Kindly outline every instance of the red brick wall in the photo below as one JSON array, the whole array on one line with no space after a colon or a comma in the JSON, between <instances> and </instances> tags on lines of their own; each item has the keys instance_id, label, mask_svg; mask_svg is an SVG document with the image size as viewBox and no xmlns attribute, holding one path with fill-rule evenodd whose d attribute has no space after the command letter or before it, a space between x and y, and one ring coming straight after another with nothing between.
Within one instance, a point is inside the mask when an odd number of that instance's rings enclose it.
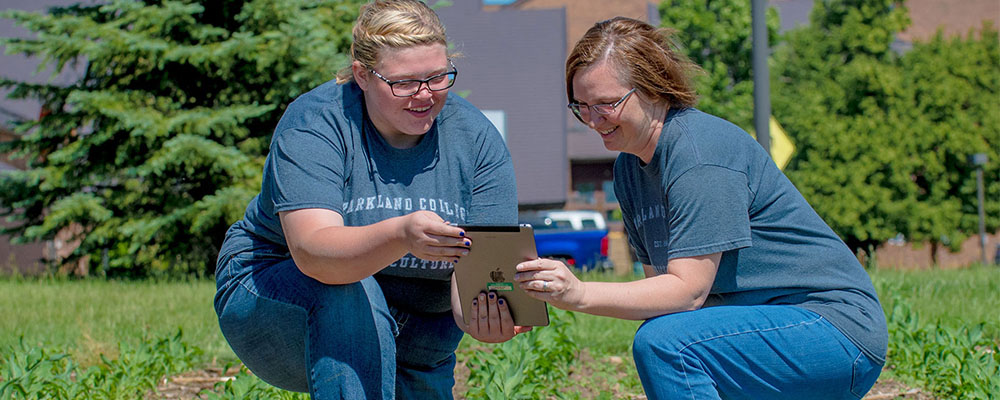
<instances>
[{"instance_id":1,"label":"red brick wall","mask_svg":"<svg viewBox=\"0 0 1000 400\"><path fill-rule=\"evenodd\" d=\"M899 245L885 243L876 250L877 263L879 267L899 269L928 269L934 267L932 260L932 246L928 244L918 244L906 243ZM981 261L980 240L978 233L964 241L959 252L952 253L946 246L938 245L937 254L939 268L959 268L968 266ZM988 261L993 263L997 245L1000 243L1000 231L987 236L986 252Z\"/></svg>"}]
</instances>

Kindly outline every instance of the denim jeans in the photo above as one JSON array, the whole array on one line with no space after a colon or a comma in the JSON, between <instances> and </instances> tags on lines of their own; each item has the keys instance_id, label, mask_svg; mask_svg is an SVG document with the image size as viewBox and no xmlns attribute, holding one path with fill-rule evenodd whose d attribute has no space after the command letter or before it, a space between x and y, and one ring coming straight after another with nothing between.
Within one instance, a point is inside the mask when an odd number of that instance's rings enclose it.
<instances>
[{"instance_id":1,"label":"denim jeans","mask_svg":"<svg viewBox=\"0 0 1000 400\"><path fill-rule=\"evenodd\" d=\"M455 351L463 333L455 324L451 313L429 314L406 313L388 305L378 284L371 276L357 283L342 285L326 285L302 274L288 257L237 256L221 264L217 274L217 291L215 305L221 330L235 353L252 372L267 383L286 390L307 392L315 399L451 399L454 383Z\"/></svg>"},{"instance_id":2,"label":"denim jeans","mask_svg":"<svg viewBox=\"0 0 1000 400\"><path fill-rule=\"evenodd\" d=\"M634 340L633 352L641 382L649 399L795 399L860 399L872 386L881 372L881 364L864 355L850 340L825 319L814 312L793 306L767 305L763 306L720 306L662 316L648 320L639 327Z\"/></svg>"}]
</instances>

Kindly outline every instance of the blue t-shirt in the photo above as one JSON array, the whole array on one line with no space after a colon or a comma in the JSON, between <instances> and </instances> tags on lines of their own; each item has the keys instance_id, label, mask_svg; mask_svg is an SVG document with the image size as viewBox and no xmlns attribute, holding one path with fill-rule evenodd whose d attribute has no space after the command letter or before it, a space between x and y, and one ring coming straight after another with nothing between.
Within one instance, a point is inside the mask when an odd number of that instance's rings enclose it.
<instances>
[{"instance_id":1,"label":"blue t-shirt","mask_svg":"<svg viewBox=\"0 0 1000 400\"><path fill-rule=\"evenodd\" d=\"M720 265L706 306L790 304L814 311L828 320L873 359L884 362L888 342L885 318L869 276L846 245L817 214L754 139L742 129L722 119L689 108L669 110L651 162L645 165L636 155L621 153L615 164L615 193L620 202L629 241L641 262L650 265L660 274L666 273L669 259L722 253Z\"/></svg>"},{"instance_id":2,"label":"blue t-shirt","mask_svg":"<svg viewBox=\"0 0 1000 400\"><path fill-rule=\"evenodd\" d=\"M250 203L243 218L232 226L220 254L220 261L236 253L265 247L263 253L290 256L278 216L278 212L309 208L329 209L343 215L345 226L362 226L421 210L433 211L446 221L465 224L517 224L517 205L514 172L509 153L499 133L484 115L466 100L450 93L442 110L429 130L414 148L395 149L378 133L367 115L362 91L354 82L340 85L330 81L304 94L291 103L277 125L264 168L261 192ZM389 303L412 311L439 312L450 310L450 277L454 267L450 262L426 261L408 254L376 274Z\"/></svg>"}]
</instances>

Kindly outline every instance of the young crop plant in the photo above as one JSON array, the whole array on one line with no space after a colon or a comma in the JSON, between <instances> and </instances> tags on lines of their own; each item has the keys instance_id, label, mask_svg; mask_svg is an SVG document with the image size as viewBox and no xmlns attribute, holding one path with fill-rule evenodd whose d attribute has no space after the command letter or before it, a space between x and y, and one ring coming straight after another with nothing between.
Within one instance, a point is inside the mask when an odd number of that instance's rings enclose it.
<instances>
[{"instance_id":1,"label":"young crop plant","mask_svg":"<svg viewBox=\"0 0 1000 400\"><path fill-rule=\"evenodd\" d=\"M474 348L467 362L470 371L467 398L512 399L535 399L559 396L558 390L560 382L564 381L578 351L577 346L567 332L569 325L575 322L575 318L571 312L550 308L550 326L536 328L511 340L495 346Z\"/></svg>"},{"instance_id":2,"label":"young crop plant","mask_svg":"<svg viewBox=\"0 0 1000 400\"><path fill-rule=\"evenodd\" d=\"M894 370L895 374L908 377L920 382L922 386L942 398L983 399L996 399L1000 391L1000 347L996 341L983 334L983 323L954 327L927 323L921 320L908 304L897 295L891 295L892 308L888 316L889 342L888 367ZM881 293L894 293L891 289Z\"/></svg>"},{"instance_id":3,"label":"young crop plant","mask_svg":"<svg viewBox=\"0 0 1000 400\"><path fill-rule=\"evenodd\" d=\"M22 338L17 345L7 349L0 356L0 399L107 400L142 398L156 390L158 380L165 376L191 369L201 350L182 341L182 334L180 330L174 336L156 340L146 339L138 347L121 346L118 359L110 359L102 355L98 363L85 369L74 361L67 354L26 344Z\"/></svg>"}]
</instances>

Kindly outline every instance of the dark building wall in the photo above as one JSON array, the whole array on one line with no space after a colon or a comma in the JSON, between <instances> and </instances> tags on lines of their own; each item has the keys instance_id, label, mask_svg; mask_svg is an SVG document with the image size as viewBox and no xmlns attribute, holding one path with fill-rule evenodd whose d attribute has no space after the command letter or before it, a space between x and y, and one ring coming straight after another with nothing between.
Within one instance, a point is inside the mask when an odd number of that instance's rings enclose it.
<instances>
[{"instance_id":1,"label":"dark building wall","mask_svg":"<svg viewBox=\"0 0 1000 400\"><path fill-rule=\"evenodd\" d=\"M45 248L45 243L37 243L22 245L17 245L10 243L10 237L6 235L0 235L0 275L4 275L16 271L20 274L27 275L32 275L40 273L44 270L42 259ZM15 167L0 160L0 173L11 170L15 170ZM8 227L12 225L6 221L6 218L0 218L0 227Z\"/></svg>"},{"instance_id":2,"label":"dark building wall","mask_svg":"<svg viewBox=\"0 0 1000 400\"><path fill-rule=\"evenodd\" d=\"M51 82L57 84L70 84L83 76L85 62L74 65L68 65L56 76L52 77L53 68L47 68L40 72L35 72L42 59L38 57L26 57L19 54L6 54L6 46L0 46L0 77L29 82L40 83ZM10 127L14 121L37 118L42 105L33 99L25 100L8 99L7 95L11 89L0 88L0 126ZM96 0L3 0L0 4L0 10L20 10L32 12L42 12L52 7L67 6L78 3L91 4ZM0 18L0 37L12 37L25 38L30 37L30 31L14 24L14 20Z\"/></svg>"},{"instance_id":3,"label":"dark building wall","mask_svg":"<svg viewBox=\"0 0 1000 400\"><path fill-rule=\"evenodd\" d=\"M36 69L41 59L37 57L25 57L21 55L7 54L5 46L0 46L0 77L11 79L39 83L50 81L57 84L68 84L82 76L83 65L68 66L64 71L53 78L51 68L36 73ZM32 275L45 271L41 260L46 250L47 243L37 243L18 245L10 243L10 236L0 234L0 274L6 274L16 270L19 274ZM34 100L18 100L6 98L11 89L0 89L0 141L15 139L12 131L14 122L38 118L41 107L40 103ZM92 3L94 0L3 0L0 6L1 10L22 10L34 12L40 12L54 6L65 6L77 3ZM0 37L30 37L27 30L15 25L13 19L0 19ZM12 159L4 153L0 158L0 173L9 170L25 168L25 159ZM9 227L10 223L0 216L0 226Z\"/></svg>"},{"instance_id":4,"label":"dark building wall","mask_svg":"<svg viewBox=\"0 0 1000 400\"><path fill-rule=\"evenodd\" d=\"M503 110L505 114L506 140L511 153L517 177L519 203L525 207L543 205L560 205L566 201L568 182L568 171L566 147L565 93L563 73L565 59L566 23L564 9L483 11L479 1L461 0L437 10L455 50L464 55L454 62L460 71L454 91L468 91L467 99L482 110Z\"/></svg>"}]
</instances>

